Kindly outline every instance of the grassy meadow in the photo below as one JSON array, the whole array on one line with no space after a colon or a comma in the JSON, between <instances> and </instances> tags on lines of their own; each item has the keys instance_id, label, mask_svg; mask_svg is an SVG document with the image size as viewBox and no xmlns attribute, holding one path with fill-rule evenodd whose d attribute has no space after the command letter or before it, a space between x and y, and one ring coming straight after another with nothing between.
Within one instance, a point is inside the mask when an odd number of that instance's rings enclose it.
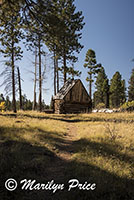
<instances>
[{"instance_id":1,"label":"grassy meadow","mask_svg":"<svg viewBox=\"0 0 134 200\"><path fill-rule=\"evenodd\" d=\"M0 199L5 200L30 200L28 199L37 200L50 200L67 200L71 198L73 200L127 200L134 200L134 113L114 113L110 114L106 113L101 113L61 115L49 114L34 112L21 112L21 111L16 114L6 112L0 114L0 187ZM45 183L48 181L53 180L57 183L64 183L66 188L62 191L56 191L53 195L52 191L37 191L21 190L20 186L14 191L10 192L5 189L4 184L8 178L14 178L18 183L22 180L25 179L37 180L38 183ZM96 188L94 191L90 191L75 189L68 191L68 180L76 178L81 183L87 182L96 184Z\"/></svg>"}]
</instances>

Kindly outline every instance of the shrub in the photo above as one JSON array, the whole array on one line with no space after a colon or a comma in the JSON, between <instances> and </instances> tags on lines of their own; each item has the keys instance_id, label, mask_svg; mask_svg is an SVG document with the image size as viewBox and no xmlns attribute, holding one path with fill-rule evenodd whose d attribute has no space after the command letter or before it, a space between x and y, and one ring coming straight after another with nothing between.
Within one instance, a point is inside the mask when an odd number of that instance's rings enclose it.
<instances>
[{"instance_id":1,"label":"shrub","mask_svg":"<svg viewBox=\"0 0 134 200\"><path fill-rule=\"evenodd\" d=\"M134 111L134 101L129 101L131 102L126 102L121 106L121 110L124 111Z\"/></svg>"},{"instance_id":2,"label":"shrub","mask_svg":"<svg viewBox=\"0 0 134 200\"><path fill-rule=\"evenodd\" d=\"M5 108L5 102L1 102L0 105L0 111L4 112Z\"/></svg>"},{"instance_id":3,"label":"shrub","mask_svg":"<svg viewBox=\"0 0 134 200\"><path fill-rule=\"evenodd\" d=\"M104 103L99 103L98 105L97 103L96 109L102 109L106 107Z\"/></svg>"}]
</instances>

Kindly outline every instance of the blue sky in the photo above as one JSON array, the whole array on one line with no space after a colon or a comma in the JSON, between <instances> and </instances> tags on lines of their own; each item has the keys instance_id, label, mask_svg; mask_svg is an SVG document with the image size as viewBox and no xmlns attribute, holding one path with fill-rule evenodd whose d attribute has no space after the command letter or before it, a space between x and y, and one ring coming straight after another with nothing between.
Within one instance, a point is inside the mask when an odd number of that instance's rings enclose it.
<instances>
[{"instance_id":1,"label":"blue sky","mask_svg":"<svg viewBox=\"0 0 134 200\"><path fill-rule=\"evenodd\" d=\"M84 45L84 48L79 56L79 66L82 66L84 62L86 52L89 48L94 49L96 53L97 61L101 63L104 67L109 79L111 79L113 75L116 71L120 71L123 77L126 81L127 86L128 80L130 76L131 71L134 66L134 62L131 62L132 58L134 58L134 14L133 10L134 6L134 1L132 0L86 0L80 1L76 1L76 5L78 10L82 10L84 15L86 24L83 30L83 37L81 41ZM83 73L82 78L85 79L86 73L84 69Z\"/></svg>"},{"instance_id":2,"label":"blue sky","mask_svg":"<svg viewBox=\"0 0 134 200\"><path fill-rule=\"evenodd\" d=\"M96 53L97 62L102 64L104 67L107 75L110 80L116 71L120 71L122 78L126 80L126 84L128 87L128 81L130 77L131 71L134 66L134 62L130 62L134 57L134 4L134 0L76 0L75 3L78 10L83 12L84 19L85 25L82 31L82 37L81 42L84 46L81 52L78 56L79 60L76 65L79 70L82 71L81 79L88 90L86 79L87 74L86 70L83 66L86 53L89 48L93 49ZM19 63L22 79L25 81L22 83L23 93L25 93L29 99L33 100L33 84L31 80L33 76L26 70L32 70L32 63L33 57L28 53L24 51L24 56L23 60ZM48 90L43 91L43 98L47 104L49 104L51 96L53 93L53 89L52 72L48 69L47 69L48 77L43 87ZM46 57L47 67L52 67L49 57ZM95 90L93 87L93 91Z\"/></svg>"}]
</instances>

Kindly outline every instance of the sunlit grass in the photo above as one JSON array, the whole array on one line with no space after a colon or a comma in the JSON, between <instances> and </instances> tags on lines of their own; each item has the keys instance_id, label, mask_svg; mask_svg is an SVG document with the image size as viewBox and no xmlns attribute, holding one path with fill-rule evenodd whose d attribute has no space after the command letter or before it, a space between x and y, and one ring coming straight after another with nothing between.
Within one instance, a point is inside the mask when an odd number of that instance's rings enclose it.
<instances>
[{"instance_id":1,"label":"sunlit grass","mask_svg":"<svg viewBox=\"0 0 134 200\"><path fill-rule=\"evenodd\" d=\"M120 177L126 177L132 179L134 179L134 130L134 125L133 123L129 123L99 122L84 122L84 121L77 124L77 128L78 132L77 138L80 142L78 144L77 148L78 152L77 153L73 155L73 158L78 161L84 162L84 163L93 165L100 168L100 169L105 170ZM131 118L130 114L127 118ZM101 114L102 118L103 117L105 116ZM112 132L113 136L112 138L111 134ZM122 117L118 115L117 117Z\"/></svg>"},{"instance_id":2,"label":"sunlit grass","mask_svg":"<svg viewBox=\"0 0 134 200\"><path fill-rule=\"evenodd\" d=\"M102 199L107 200L108 198L104 195L107 191L109 199L120 199L124 197L124 195L128 196L132 196L133 191L130 187L126 188L130 191L125 192L126 185L128 185L130 181L134 180L134 121L133 123L134 113L114 113L110 114L100 113L60 115L40 113L38 112L27 112L19 111L16 116L12 112L1 113L0 118L0 172L3 176L8 177L15 172L14 176L22 178L25 174L25 177L43 179L50 176L54 176L60 179L60 173L62 174L64 169L65 169L64 173L65 179L77 177L85 182L88 178L97 183L97 187L96 196L92 196L96 200L98 199L98 195ZM62 161L60 154L61 148L65 151L69 152L70 147L72 151L70 154L70 163L65 157ZM73 135L73 140L68 142L68 147L64 148L63 144L67 141L66 134L67 136L70 130ZM57 174L56 170L60 165L60 161L63 165ZM70 199L71 195L71 192L67 198L65 198L64 194L62 199ZM52 168L53 175L47 173ZM79 195L76 195L73 200L78 199ZM58 162L56 166L55 162ZM114 193L112 191L114 187Z\"/></svg>"}]
</instances>

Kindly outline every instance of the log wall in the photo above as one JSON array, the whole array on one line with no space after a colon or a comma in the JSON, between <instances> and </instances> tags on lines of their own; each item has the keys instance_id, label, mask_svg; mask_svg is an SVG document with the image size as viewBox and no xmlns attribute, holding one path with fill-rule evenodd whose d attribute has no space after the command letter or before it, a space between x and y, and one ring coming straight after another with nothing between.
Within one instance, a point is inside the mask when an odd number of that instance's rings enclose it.
<instances>
[{"instance_id":1,"label":"log wall","mask_svg":"<svg viewBox=\"0 0 134 200\"><path fill-rule=\"evenodd\" d=\"M90 98L87 93L85 89L81 83L81 81L78 81L74 86L68 93L65 97L64 100L67 102L75 102L84 103L88 103L90 102Z\"/></svg>"}]
</instances>

